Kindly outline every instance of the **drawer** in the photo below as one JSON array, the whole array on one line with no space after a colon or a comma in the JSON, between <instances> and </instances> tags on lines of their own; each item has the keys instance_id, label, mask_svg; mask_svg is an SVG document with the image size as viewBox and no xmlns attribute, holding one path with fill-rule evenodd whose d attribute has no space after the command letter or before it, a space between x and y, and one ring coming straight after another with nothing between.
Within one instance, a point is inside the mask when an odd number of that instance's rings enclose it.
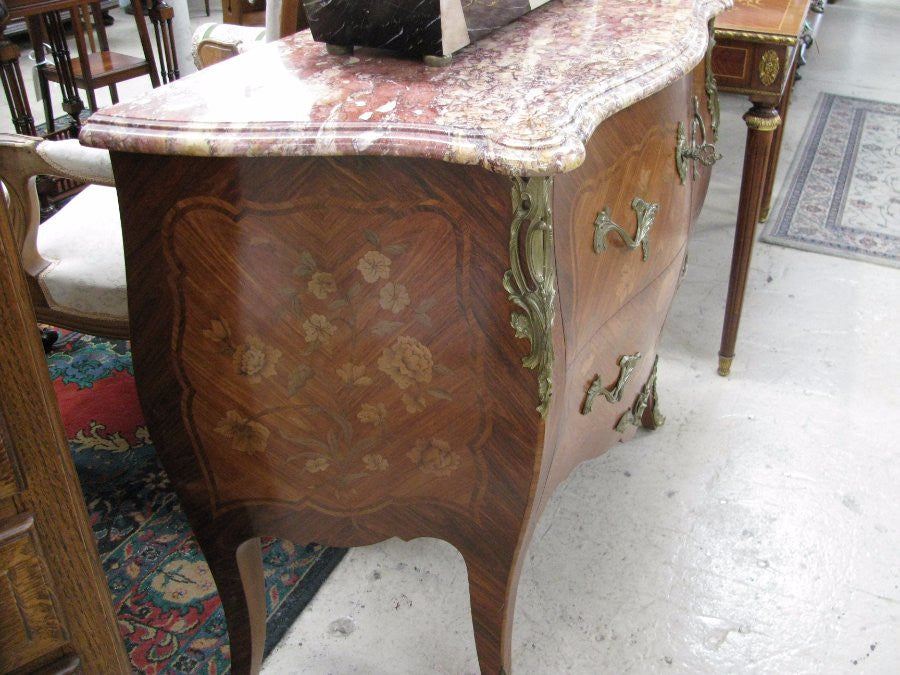
<instances>
[{"instance_id":1,"label":"drawer","mask_svg":"<svg viewBox=\"0 0 900 675\"><path fill-rule=\"evenodd\" d=\"M557 485L579 463L597 456L616 443L631 437L640 421L642 409L636 405L654 370L658 339L678 283L686 249L685 245L660 275L632 297L593 335L588 349L584 349L569 362L566 380L559 387L563 394L553 404L561 406L560 434L551 472L550 485ZM586 404L591 386L597 384L589 409ZM665 363L660 367L664 375Z\"/></svg>"},{"instance_id":2,"label":"drawer","mask_svg":"<svg viewBox=\"0 0 900 675\"><path fill-rule=\"evenodd\" d=\"M591 343L592 336L626 303L666 270L686 242L691 223L691 179L682 184L676 167L675 152L679 123L689 126L695 77L691 73L655 95L602 123L588 143L586 160L576 171L556 177L554 187L554 220L560 304L569 361Z\"/></svg>"}]
</instances>

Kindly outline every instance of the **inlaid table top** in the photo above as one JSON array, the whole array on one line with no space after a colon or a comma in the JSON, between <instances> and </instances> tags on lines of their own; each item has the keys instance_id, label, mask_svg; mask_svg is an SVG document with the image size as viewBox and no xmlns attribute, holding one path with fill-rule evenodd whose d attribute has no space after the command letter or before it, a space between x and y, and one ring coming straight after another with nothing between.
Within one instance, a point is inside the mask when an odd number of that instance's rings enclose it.
<instances>
[{"instance_id":1,"label":"inlaid table top","mask_svg":"<svg viewBox=\"0 0 900 675\"><path fill-rule=\"evenodd\" d=\"M741 38L753 41L777 41L782 37L792 45L802 33L805 19L809 5L809 0L734 0L734 6L717 17L715 26L717 37Z\"/></svg>"},{"instance_id":2,"label":"inlaid table top","mask_svg":"<svg viewBox=\"0 0 900 675\"><path fill-rule=\"evenodd\" d=\"M574 169L585 160L585 142L600 122L680 78L701 61L706 50L709 18L731 3L726 0L556 0L457 53L449 66L435 69L415 60L362 49L353 56L331 55L305 31L260 48L93 115L81 134L82 143L118 151L199 156L284 156L387 155L439 159L461 164L474 164L512 175L546 175Z\"/></svg>"}]
</instances>

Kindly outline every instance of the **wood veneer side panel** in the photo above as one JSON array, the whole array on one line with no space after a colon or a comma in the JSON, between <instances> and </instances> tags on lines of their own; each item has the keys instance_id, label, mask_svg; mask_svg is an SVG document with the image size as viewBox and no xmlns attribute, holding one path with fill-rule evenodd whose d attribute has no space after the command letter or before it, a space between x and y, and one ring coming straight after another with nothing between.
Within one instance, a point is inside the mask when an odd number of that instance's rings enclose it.
<instances>
[{"instance_id":1,"label":"wood veneer side panel","mask_svg":"<svg viewBox=\"0 0 900 675\"><path fill-rule=\"evenodd\" d=\"M177 322L191 322L190 311L179 315L160 227L173 204L210 196L229 204L287 204L285 211L307 235L296 247L305 246L317 256L349 236L362 238L368 228L366 215L353 208L330 207L329 184L338 184L347 201L357 205L371 198L373 214L387 190L415 204L441 211L464 236L455 241L443 230L432 242L432 248L409 252L418 270L440 264L444 256L466 257L466 289L460 290L461 279L447 278L444 285L429 287L426 295L435 299L432 321L443 312L466 318L468 331L444 349L461 360L480 358L488 372L478 374L482 395L496 422L490 426L490 435L510 434L503 442L516 447L488 459L497 468L530 481L531 463L542 438L535 373L520 365L529 348L528 341L517 339L508 321L513 308L502 285L502 274L509 267L510 179L475 168L427 161L346 158L341 160L203 160L113 155L117 176L128 176L121 184L129 289L136 289L129 297L135 343L135 359L142 400L163 436L181 424L184 401L178 403L180 383L173 364L185 354L188 345L178 342ZM245 243L227 242L222 238L217 249L198 253L198 258L219 256L223 263L209 283L210 289L232 285L236 294L267 294L267 288L240 274L234 261L227 261L226 243L238 252ZM202 463L186 449L192 445L190 436L179 436L183 448L160 450L173 476L197 495L206 491ZM330 215L347 211L347 215L320 218L325 240L316 241L303 221L306 205L292 213L291 201L309 199L311 193ZM298 349L304 346L302 330L293 333L299 323L290 318L268 327L258 320L253 330L268 331L273 341L280 330L288 330ZM172 178L160 191L169 195L164 199L142 192L143 180L152 175ZM176 266L180 275L197 263L185 248ZM380 238L389 242L393 215L381 218ZM411 302L420 298L398 268L389 279L402 281L411 293ZM188 495L192 507L211 514L210 502ZM197 226L196 232L212 232L223 224L212 220ZM341 526L316 534L350 537L350 531ZM264 255L249 264L260 276L268 263ZM259 318L234 315L229 319L236 332L240 321ZM352 517L356 529L367 517L362 511ZM287 232L280 224L270 231L276 239ZM172 232L191 227L187 222L178 221ZM335 352L332 359L338 367L346 356ZM258 220L275 222L276 216L262 213ZM458 330L460 325L450 322L446 330ZM528 470L514 468L524 460ZM477 332L479 345L471 342ZM288 359L285 348L280 361ZM339 516L333 521L350 520Z\"/></svg>"},{"instance_id":2,"label":"wood veneer side panel","mask_svg":"<svg viewBox=\"0 0 900 675\"><path fill-rule=\"evenodd\" d=\"M521 365L530 343L515 337L502 275L510 267L511 180L478 168L424 160L380 158L204 159L112 155L122 209L136 378L151 433L204 549L225 550L250 537L271 533L301 543L361 545L393 537L433 536L449 541L463 553L469 569L476 632L483 669L500 665L484 651L502 641L508 656L509 634L502 617L511 615L519 554L527 540L527 520L540 473L545 424L538 415L537 374ZM282 443L283 433L311 402L343 419L360 434L361 404L384 403L389 423L409 413L408 426L386 434L375 449L385 462L384 479L351 492L323 493L323 486L334 486L329 469L344 460L336 456L303 473L309 441ZM379 327L367 317L380 311L398 326L389 329L426 345L435 365L422 380L450 395L413 413L396 399L418 389L386 378L382 357L393 347L367 328L349 342L344 336L351 325ZM224 318L235 347L249 334L280 351L277 367L251 384L235 378L234 360L220 358L199 329ZM227 398L245 419L261 407L295 406L296 416L253 417L272 429L265 450L243 457L215 434ZM410 475L408 459L418 438L444 441L460 458L424 475ZM327 315L335 328L326 360L310 352L306 324L316 315ZM310 295L312 260L317 273L331 274L337 290L318 288L321 294L359 307L356 320L338 316L342 309ZM345 386L335 398L326 377L347 362L365 366L363 390ZM316 372L295 396L283 388L284 375L302 361ZM360 277L364 257L375 251L392 259L388 271ZM285 284L303 305L295 314L271 312ZM372 291L400 283L409 295L396 309ZM320 417L304 422L316 431L312 445L326 438ZM423 322L409 312L417 308L430 317ZM354 398L365 389L373 399Z\"/></svg>"},{"instance_id":3,"label":"wood veneer side panel","mask_svg":"<svg viewBox=\"0 0 900 675\"><path fill-rule=\"evenodd\" d=\"M67 443L64 437L57 407L15 246L11 236L5 209L0 209L0 320L5 328L0 333L0 413L7 427L7 451L14 455L22 474L23 491L16 497L19 508L34 515L35 538L50 578L52 599L62 616L69 643L65 649L76 652L86 673L126 673L131 670L118 633L116 619Z\"/></svg>"}]
</instances>

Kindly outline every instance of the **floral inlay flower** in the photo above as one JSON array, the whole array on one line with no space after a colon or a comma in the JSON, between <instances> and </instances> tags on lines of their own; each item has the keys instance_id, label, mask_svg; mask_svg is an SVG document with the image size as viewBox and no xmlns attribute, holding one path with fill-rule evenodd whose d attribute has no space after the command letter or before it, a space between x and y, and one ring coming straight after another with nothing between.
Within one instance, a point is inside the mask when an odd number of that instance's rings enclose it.
<instances>
[{"instance_id":1,"label":"floral inlay flower","mask_svg":"<svg viewBox=\"0 0 900 675\"><path fill-rule=\"evenodd\" d=\"M337 287L333 275L325 272L315 272L312 276L307 285L310 292L319 299L325 299L328 295L337 291Z\"/></svg>"},{"instance_id":2,"label":"floral inlay flower","mask_svg":"<svg viewBox=\"0 0 900 675\"><path fill-rule=\"evenodd\" d=\"M347 362L336 370L338 376L343 382L347 384L363 386L372 384L372 378L366 375L366 371L365 366Z\"/></svg>"},{"instance_id":3,"label":"floral inlay flower","mask_svg":"<svg viewBox=\"0 0 900 675\"><path fill-rule=\"evenodd\" d=\"M418 413L425 409L427 401L424 395L418 394L403 394L401 398L408 413Z\"/></svg>"},{"instance_id":4,"label":"floral inlay flower","mask_svg":"<svg viewBox=\"0 0 900 675\"><path fill-rule=\"evenodd\" d=\"M269 377L275 374L276 370L275 366L281 356L281 351L265 344L257 336L248 336L244 344L236 349L232 357L234 368L239 375L244 375L252 383L259 383L262 377Z\"/></svg>"},{"instance_id":5,"label":"floral inlay flower","mask_svg":"<svg viewBox=\"0 0 900 675\"><path fill-rule=\"evenodd\" d=\"M375 472L383 471L387 470L389 465L387 460L381 454L367 454L362 457L362 460L367 470L374 473Z\"/></svg>"},{"instance_id":6,"label":"floral inlay flower","mask_svg":"<svg viewBox=\"0 0 900 675\"><path fill-rule=\"evenodd\" d=\"M422 472L437 475L448 475L457 469L460 463L460 456L450 448L449 443L440 439L433 438L429 441L419 439L411 451L406 456L418 466Z\"/></svg>"},{"instance_id":7,"label":"floral inlay flower","mask_svg":"<svg viewBox=\"0 0 900 675\"><path fill-rule=\"evenodd\" d=\"M330 462L328 458L324 456L321 456L314 459L307 460L305 464L305 469L311 473L315 473L327 470Z\"/></svg>"},{"instance_id":8,"label":"floral inlay flower","mask_svg":"<svg viewBox=\"0 0 900 675\"><path fill-rule=\"evenodd\" d=\"M312 343L319 342L323 344L328 343L335 332L337 327L330 322L324 315L318 314L313 314L310 318L304 321L303 326L306 341Z\"/></svg>"},{"instance_id":9,"label":"floral inlay flower","mask_svg":"<svg viewBox=\"0 0 900 675\"><path fill-rule=\"evenodd\" d=\"M267 427L257 422L249 420L241 415L235 410L229 410L216 428L215 431L231 440L231 449L248 454L252 454L265 451L270 433Z\"/></svg>"},{"instance_id":10,"label":"floral inlay flower","mask_svg":"<svg viewBox=\"0 0 900 675\"><path fill-rule=\"evenodd\" d=\"M415 382L424 383L430 382L432 378L433 360L430 350L415 338L408 336L399 336L391 347L385 349L378 360L378 369L385 373L402 389L406 389Z\"/></svg>"},{"instance_id":11,"label":"floral inlay flower","mask_svg":"<svg viewBox=\"0 0 900 675\"><path fill-rule=\"evenodd\" d=\"M363 423L373 424L377 426L383 423L387 416L387 412L384 404L369 404L367 403L362 405L357 415L358 420Z\"/></svg>"},{"instance_id":12,"label":"floral inlay flower","mask_svg":"<svg viewBox=\"0 0 900 675\"><path fill-rule=\"evenodd\" d=\"M226 320L222 319L215 319L211 321L209 329L205 329L201 332L205 337L216 342L228 343L230 340L230 329Z\"/></svg>"},{"instance_id":13,"label":"floral inlay flower","mask_svg":"<svg viewBox=\"0 0 900 675\"><path fill-rule=\"evenodd\" d=\"M359 261L357 267L362 274L366 282L373 283L380 279L388 279L390 275L390 271L391 259L377 251L368 251Z\"/></svg>"},{"instance_id":14,"label":"floral inlay flower","mask_svg":"<svg viewBox=\"0 0 900 675\"><path fill-rule=\"evenodd\" d=\"M380 306L384 309L396 314L403 310L410 302L410 298L406 288L401 284L392 282L388 282L380 291Z\"/></svg>"}]
</instances>

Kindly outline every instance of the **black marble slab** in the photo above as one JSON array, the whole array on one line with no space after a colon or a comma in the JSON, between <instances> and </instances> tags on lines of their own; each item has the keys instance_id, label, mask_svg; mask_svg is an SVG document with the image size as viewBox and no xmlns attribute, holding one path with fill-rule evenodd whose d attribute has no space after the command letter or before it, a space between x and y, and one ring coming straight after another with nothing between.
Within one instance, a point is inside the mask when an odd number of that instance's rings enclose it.
<instances>
[{"instance_id":1,"label":"black marble slab","mask_svg":"<svg viewBox=\"0 0 900 675\"><path fill-rule=\"evenodd\" d=\"M444 0L371 0L302 0L314 40L342 47L369 47L387 49L417 56L449 56L455 51L501 27L505 26L548 0Z\"/></svg>"}]
</instances>

